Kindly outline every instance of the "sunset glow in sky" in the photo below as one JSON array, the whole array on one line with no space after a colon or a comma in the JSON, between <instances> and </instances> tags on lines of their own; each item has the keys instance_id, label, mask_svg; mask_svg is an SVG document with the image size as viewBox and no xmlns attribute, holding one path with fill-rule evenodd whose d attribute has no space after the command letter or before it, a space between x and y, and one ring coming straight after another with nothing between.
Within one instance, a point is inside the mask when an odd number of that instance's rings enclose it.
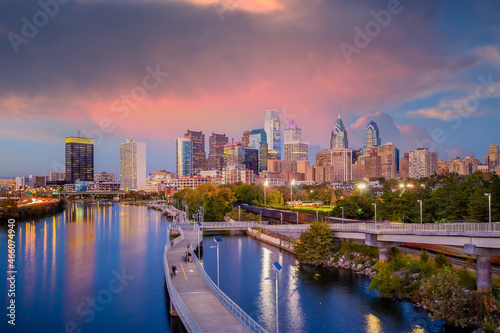
<instances>
[{"instance_id":1,"label":"sunset glow in sky","mask_svg":"<svg viewBox=\"0 0 500 333\"><path fill-rule=\"evenodd\" d=\"M80 134L95 138L95 171L119 172L119 144L129 137L147 143L147 172L163 169L173 171L175 166L174 143L187 129L204 131L207 141L211 132L221 133L240 141L242 131L263 128L265 109L279 109L283 127L293 120L302 128L302 138L313 146L311 151L329 147L330 133L340 111L348 132L350 148L361 148L366 125L372 120L378 123L382 143L393 142L403 153L425 145L445 159L472 154L481 160L490 143L500 144L500 3L494 0L476 1L419 1L235 0L77 0L58 5L55 15L38 15L44 9L35 1L0 0L0 177L58 172L64 163L64 137ZM25 27L26 22L39 24L36 33Z\"/></svg>"}]
</instances>

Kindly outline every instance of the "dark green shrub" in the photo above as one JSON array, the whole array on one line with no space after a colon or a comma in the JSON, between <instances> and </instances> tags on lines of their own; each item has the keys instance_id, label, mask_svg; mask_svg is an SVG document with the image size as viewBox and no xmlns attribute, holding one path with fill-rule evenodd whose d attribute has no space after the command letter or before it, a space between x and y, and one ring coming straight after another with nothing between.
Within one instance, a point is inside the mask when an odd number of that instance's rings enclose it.
<instances>
[{"instance_id":1,"label":"dark green shrub","mask_svg":"<svg viewBox=\"0 0 500 333\"><path fill-rule=\"evenodd\" d=\"M437 267L438 268L442 268L448 265L448 263L447 259L445 255L441 253L439 253L435 256L434 260Z\"/></svg>"},{"instance_id":2,"label":"dark green shrub","mask_svg":"<svg viewBox=\"0 0 500 333\"><path fill-rule=\"evenodd\" d=\"M427 263L429 258L428 252L425 250L421 252L420 257L420 262L423 263Z\"/></svg>"}]
</instances>

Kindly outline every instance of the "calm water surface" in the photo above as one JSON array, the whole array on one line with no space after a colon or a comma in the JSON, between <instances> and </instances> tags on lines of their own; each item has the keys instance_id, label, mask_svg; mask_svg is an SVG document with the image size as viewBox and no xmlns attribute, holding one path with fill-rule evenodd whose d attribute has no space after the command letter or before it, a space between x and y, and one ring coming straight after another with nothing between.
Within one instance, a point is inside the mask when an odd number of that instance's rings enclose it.
<instances>
[{"instance_id":1,"label":"calm water surface","mask_svg":"<svg viewBox=\"0 0 500 333\"><path fill-rule=\"evenodd\" d=\"M142 207L74 202L66 211L54 217L18 224L16 238L16 327L8 325L4 309L0 322L0 332L104 332L183 332L178 319L169 317L167 307L162 264L163 249L167 241L167 221L156 211ZM350 271L319 269L308 267L300 268L292 255L244 236L223 235L224 240L221 246L221 288L238 304L270 332L275 331L275 294L274 281L264 280L267 276L275 276L270 267L277 259L283 266L279 282L280 332L448 332L442 321L431 322L425 313L408 304L379 298L376 292L368 290L369 280ZM6 282L7 260L7 232L3 227L0 231L0 279ZM208 273L216 279L216 252L207 246L203 258ZM2 283L0 287L4 308L7 306L7 283ZM206 245L211 245L211 235L205 235Z\"/></svg>"}]
</instances>

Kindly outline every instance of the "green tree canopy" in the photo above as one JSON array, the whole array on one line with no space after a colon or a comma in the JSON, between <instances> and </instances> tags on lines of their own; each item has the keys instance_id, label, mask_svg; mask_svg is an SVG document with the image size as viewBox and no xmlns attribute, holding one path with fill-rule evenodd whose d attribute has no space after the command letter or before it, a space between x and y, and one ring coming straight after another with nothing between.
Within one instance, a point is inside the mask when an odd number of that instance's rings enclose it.
<instances>
[{"instance_id":1,"label":"green tree canopy","mask_svg":"<svg viewBox=\"0 0 500 333\"><path fill-rule=\"evenodd\" d=\"M310 229L302 233L295 248L295 252L300 263L318 265L326 265L327 256L333 252L334 248L334 238L333 240L334 232L329 227L328 223L324 222L315 222L310 225Z\"/></svg>"}]
</instances>

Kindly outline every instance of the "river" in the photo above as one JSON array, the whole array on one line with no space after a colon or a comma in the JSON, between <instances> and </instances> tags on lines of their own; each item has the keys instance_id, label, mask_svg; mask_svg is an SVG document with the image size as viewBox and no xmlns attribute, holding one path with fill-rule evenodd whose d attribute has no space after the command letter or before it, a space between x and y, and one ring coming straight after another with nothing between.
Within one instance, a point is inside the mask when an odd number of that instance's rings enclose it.
<instances>
[{"instance_id":1,"label":"river","mask_svg":"<svg viewBox=\"0 0 500 333\"><path fill-rule=\"evenodd\" d=\"M0 332L183 332L178 318L171 318L168 313L162 263L163 248L167 241L167 220L156 211L144 207L102 203L89 204L77 201L72 203L63 213L37 221L17 223L16 232L16 279L15 284L16 326L10 325L4 309L0 323ZM264 279L275 274L270 269L272 262L278 260L283 266L279 279L279 314L280 332L455 332L441 321L431 321L424 311L415 308L409 303L379 298L377 292L368 290L369 279L346 270L324 269L298 265L293 255L245 236L222 234L223 242L220 249L221 289L270 332L275 331L275 294L274 281ZM0 254L3 259L0 271L0 280L7 281L7 228L0 228ZM216 280L216 251L207 246L202 260L210 276ZM9 301L7 294L9 283L3 283L0 288L5 310ZM206 244L211 246L211 235L205 235Z\"/></svg>"}]
</instances>

